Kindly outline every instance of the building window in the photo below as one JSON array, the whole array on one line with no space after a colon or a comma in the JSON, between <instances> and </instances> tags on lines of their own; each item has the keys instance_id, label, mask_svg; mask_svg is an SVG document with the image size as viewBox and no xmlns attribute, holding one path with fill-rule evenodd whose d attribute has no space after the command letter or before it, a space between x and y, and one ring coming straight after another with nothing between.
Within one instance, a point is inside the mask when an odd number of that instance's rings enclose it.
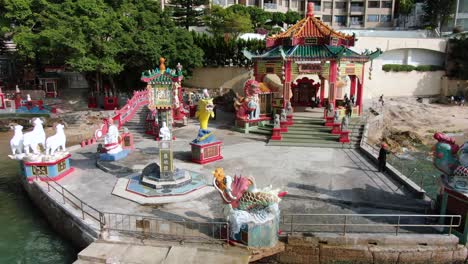
<instances>
[{"instance_id":1,"label":"building window","mask_svg":"<svg viewBox=\"0 0 468 264\"><path fill-rule=\"evenodd\" d=\"M323 15L322 17L322 21L327 22L331 22L332 20L331 15Z\"/></svg>"},{"instance_id":2,"label":"building window","mask_svg":"<svg viewBox=\"0 0 468 264\"><path fill-rule=\"evenodd\" d=\"M391 15L381 15L380 18L380 22L390 22L391 20Z\"/></svg>"},{"instance_id":3,"label":"building window","mask_svg":"<svg viewBox=\"0 0 468 264\"><path fill-rule=\"evenodd\" d=\"M352 16L351 15L350 20L351 25L362 25L362 16Z\"/></svg>"},{"instance_id":4,"label":"building window","mask_svg":"<svg viewBox=\"0 0 468 264\"><path fill-rule=\"evenodd\" d=\"M334 16L334 22L335 22L339 25L345 25L346 23L346 16Z\"/></svg>"},{"instance_id":5,"label":"building window","mask_svg":"<svg viewBox=\"0 0 468 264\"><path fill-rule=\"evenodd\" d=\"M298 1L292 0L291 3L291 7L296 8L298 7Z\"/></svg>"},{"instance_id":6,"label":"building window","mask_svg":"<svg viewBox=\"0 0 468 264\"><path fill-rule=\"evenodd\" d=\"M346 4L348 3L344 2L335 2L335 8L340 9L344 9L346 8Z\"/></svg>"},{"instance_id":7,"label":"building window","mask_svg":"<svg viewBox=\"0 0 468 264\"><path fill-rule=\"evenodd\" d=\"M379 15L368 15L367 20L369 22L379 22Z\"/></svg>"},{"instance_id":8,"label":"building window","mask_svg":"<svg viewBox=\"0 0 468 264\"><path fill-rule=\"evenodd\" d=\"M369 1L368 4L368 8L379 8L379 1Z\"/></svg>"},{"instance_id":9,"label":"building window","mask_svg":"<svg viewBox=\"0 0 468 264\"><path fill-rule=\"evenodd\" d=\"M323 5L324 9L332 9L332 2L323 2Z\"/></svg>"},{"instance_id":10,"label":"building window","mask_svg":"<svg viewBox=\"0 0 468 264\"><path fill-rule=\"evenodd\" d=\"M381 8L392 8L392 1L382 1L381 4Z\"/></svg>"}]
</instances>

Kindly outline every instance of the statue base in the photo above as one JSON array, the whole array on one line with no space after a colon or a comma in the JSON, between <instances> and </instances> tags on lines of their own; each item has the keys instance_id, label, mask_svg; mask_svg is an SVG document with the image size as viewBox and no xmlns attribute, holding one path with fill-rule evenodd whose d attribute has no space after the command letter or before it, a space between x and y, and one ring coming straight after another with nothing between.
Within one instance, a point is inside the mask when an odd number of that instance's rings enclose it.
<instances>
[{"instance_id":1,"label":"statue base","mask_svg":"<svg viewBox=\"0 0 468 264\"><path fill-rule=\"evenodd\" d=\"M275 246L278 242L279 228L279 213L277 214L270 212L263 216L264 217L261 222L254 220L249 220L248 222L242 223L244 217L247 212L242 212L243 216L236 219L236 216L232 215L230 217L230 235L231 239L237 241L250 247L271 247Z\"/></svg>"},{"instance_id":2,"label":"statue base","mask_svg":"<svg viewBox=\"0 0 468 264\"><path fill-rule=\"evenodd\" d=\"M325 126L330 127L332 127L334 123L334 117L326 117L326 121Z\"/></svg>"},{"instance_id":3,"label":"statue base","mask_svg":"<svg viewBox=\"0 0 468 264\"><path fill-rule=\"evenodd\" d=\"M281 128L273 128L272 131L272 135L270 140L278 140L278 141L282 140L281 132Z\"/></svg>"},{"instance_id":4,"label":"statue base","mask_svg":"<svg viewBox=\"0 0 468 264\"><path fill-rule=\"evenodd\" d=\"M341 131L339 141L341 143L350 143L349 135L350 131Z\"/></svg>"},{"instance_id":5,"label":"statue base","mask_svg":"<svg viewBox=\"0 0 468 264\"><path fill-rule=\"evenodd\" d=\"M341 133L341 124L339 123L335 123L334 122L333 127L331 131L332 134L340 135Z\"/></svg>"},{"instance_id":6,"label":"statue base","mask_svg":"<svg viewBox=\"0 0 468 264\"><path fill-rule=\"evenodd\" d=\"M171 173L162 173L158 171L154 171L148 175L144 175L145 171L143 171L140 183L145 186L155 189L179 188L191 182L191 177L189 171L179 169L175 169L175 171Z\"/></svg>"},{"instance_id":7,"label":"statue base","mask_svg":"<svg viewBox=\"0 0 468 264\"><path fill-rule=\"evenodd\" d=\"M280 128L281 132L288 132L288 122L286 121L280 121Z\"/></svg>"},{"instance_id":8,"label":"statue base","mask_svg":"<svg viewBox=\"0 0 468 264\"><path fill-rule=\"evenodd\" d=\"M292 126L294 123L293 119L293 115L291 114L289 115L287 115L287 124L288 126Z\"/></svg>"},{"instance_id":9,"label":"statue base","mask_svg":"<svg viewBox=\"0 0 468 264\"><path fill-rule=\"evenodd\" d=\"M222 142L220 141L210 143L206 144L200 144L190 143L191 147L192 157L192 162L200 164L204 164L212 162L223 159L221 155L221 148Z\"/></svg>"},{"instance_id":10,"label":"statue base","mask_svg":"<svg viewBox=\"0 0 468 264\"><path fill-rule=\"evenodd\" d=\"M64 177L73 172L75 170L70 165L70 161L71 153L62 158L48 162L35 162L21 161L22 175L29 181L33 181L34 179L38 179L42 181L55 181L59 180Z\"/></svg>"},{"instance_id":11,"label":"statue base","mask_svg":"<svg viewBox=\"0 0 468 264\"><path fill-rule=\"evenodd\" d=\"M99 154L99 159L102 161L114 161L122 159L128 156L129 152L131 152L127 149L125 149L121 151L116 153L103 153Z\"/></svg>"},{"instance_id":12,"label":"statue base","mask_svg":"<svg viewBox=\"0 0 468 264\"><path fill-rule=\"evenodd\" d=\"M261 116L260 118L256 119L242 119L236 118L235 123L235 130L240 132L242 133L249 134L251 128L263 127L270 123L271 118L266 116Z\"/></svg>"}]
</instances>

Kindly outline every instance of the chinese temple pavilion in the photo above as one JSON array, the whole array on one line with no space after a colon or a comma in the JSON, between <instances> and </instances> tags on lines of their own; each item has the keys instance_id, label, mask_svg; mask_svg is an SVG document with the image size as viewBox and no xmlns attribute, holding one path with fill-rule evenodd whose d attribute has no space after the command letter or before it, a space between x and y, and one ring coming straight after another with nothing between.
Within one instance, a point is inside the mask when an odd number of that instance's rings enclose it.
<instances>
[{"instance_id":1,"label":"chinese temple pavilion","mask_svg":"<svg viewBox=\"0 0 468 264\"><path fill-rule=\"evenodd\" d=\"M336 101L344 95L339 83L348 76L350 81L350 96L355 96L359 114L362 110L362 102L364 85L364 64L380 55L382 51L367 52L360 54L350 49L356 43L355 35L348 35L335 31L314 16L313 11L314 3L308 3L307 16L284 32L267 38L266 45L269 50L263 54L252 58L254 62L254 75L256 81L261 82L267 74L276 74L281 80L283 89L274 95L274 98L283 98L278 107L285 108L288 101L294 106L308 106L313 97L320 96L322 103L326 97L329 103L336 105ZM312 80L309 75L317 75L320 82ZM325 96L325 82L328 82L328 94Z\"/></svg>"}]
</instances>

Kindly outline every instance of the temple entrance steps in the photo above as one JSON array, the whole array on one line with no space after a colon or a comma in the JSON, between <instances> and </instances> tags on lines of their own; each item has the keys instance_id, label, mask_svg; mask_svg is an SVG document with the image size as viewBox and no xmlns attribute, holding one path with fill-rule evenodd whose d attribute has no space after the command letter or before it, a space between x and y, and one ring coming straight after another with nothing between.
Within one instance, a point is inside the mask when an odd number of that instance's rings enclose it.
<instances>
[{"instance_id":1,"label":"temple entrance steps","mask_svg":"<svg viewBox=\"0 0 468 264\"><path fill-rule=\"evenodd\" d=\"M149 109L145 106L141 106L136 112L132 119L124 124L123 127L125 127L133 134L134 142L138 142L142 141L143 137L148 139L153 138L152 136L146 134L145 131L146 117L149 112Z\"/></svg>"},{"instance_id":2,"label":"temple entrance steps","mask_svg":"<svg viewBox=\"0 0 468 264\"><path fill-rule=\"evenodd\" d=\"M288 127L288 132L281 133L282 140L278 141L273 140L269 140L267 146L286 146L309 147L343 148L358 148L362 137L364 126L359 119L352 119L349 125L350 135L350 144L343 144L339 142L339 135L335 135L331 133L331 127L327 127L323 124L325 123L322 117L315 117L295 116L293 125ZM264 129L272 129L273 125L267 125Z\"/></svg>"}]
</instances>

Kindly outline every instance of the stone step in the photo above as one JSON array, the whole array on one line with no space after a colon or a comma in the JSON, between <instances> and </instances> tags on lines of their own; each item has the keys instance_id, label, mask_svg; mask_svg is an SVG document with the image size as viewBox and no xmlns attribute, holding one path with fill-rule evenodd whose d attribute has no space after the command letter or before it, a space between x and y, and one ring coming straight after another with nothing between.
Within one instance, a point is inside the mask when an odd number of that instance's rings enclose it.
<instances>
[{"instance_id":1,"label":"stone step","mask_svg":"<svg viewBox=\"0 0 468 264\"><path fill-rule=\"evenodd\" d=\"M327 140L331 139L338 140L339 136L340 135L326 134L296 134L282 133L281 135L283 139L295 139L293 140L300 139L322 139Z\"/></svg>"},{"instance_id":2,"label":"stone step","mask_svg":"<svg viewBox=\"0 0 468 264\"><path fill-rule=\"evenodd\" d=\"M270 140L267 145L270 146L280 146L301 147L310 147L331 148L342 148L351 149L358 148L360 145L352 142L348 144L343 144L339 142L325 142L321 141L311 142L299 142L277 141L272 141Z\"/></svg>"}]
</instances>

